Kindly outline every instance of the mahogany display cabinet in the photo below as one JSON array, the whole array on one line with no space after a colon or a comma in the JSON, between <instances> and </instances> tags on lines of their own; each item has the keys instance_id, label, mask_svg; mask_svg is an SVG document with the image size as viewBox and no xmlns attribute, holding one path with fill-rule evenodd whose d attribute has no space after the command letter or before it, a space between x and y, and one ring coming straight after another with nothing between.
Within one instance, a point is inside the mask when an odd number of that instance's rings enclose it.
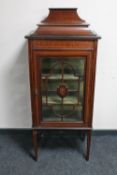
<instances>
[{"instance_id":1,"label":"mahogany display cabinet","mask_svg":"<svg viewBox=\"0 0 117 175\"><path fill-rule=\"evenodd\" d=\"M96 61L97 43L100 37L95 33L88 28L89 24L87 24L84 20L80 18L77 12L77 8L67 8L63 9L59 8L49 9L49 14L38 26L36 31L25 37L28 39L29 57L29 62L30 84L31 95L32 117L32 126L33 142L36 160L38 156L38 142L37 135L39 130L44 129L64 129L68 130L72 129L81 130L83 135L85 134L87 136L86 153L86 160L89 159L92 125L93 104Z\"/></svg>"}]
</instances>

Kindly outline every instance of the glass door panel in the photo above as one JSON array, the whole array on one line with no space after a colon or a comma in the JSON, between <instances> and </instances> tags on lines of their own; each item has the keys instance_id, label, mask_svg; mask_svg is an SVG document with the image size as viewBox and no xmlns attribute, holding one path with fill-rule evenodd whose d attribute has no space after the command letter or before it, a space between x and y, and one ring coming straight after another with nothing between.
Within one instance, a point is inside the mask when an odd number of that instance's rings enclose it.
<instances>
[{"instance_id":1,"label":"glass door panel","mask_svg":"<svg viewBox=\"0 0 117 175\"><path fill-rule=\"evenodd\" d=\"M83 116L84 96L85 74L85 67L86 59L85 57L61 58L51 58L47 57L41 59L41 84L42 104L42 121L51 122L76 122L81 121L83 120Z\"/></svg>"}]
</instances>

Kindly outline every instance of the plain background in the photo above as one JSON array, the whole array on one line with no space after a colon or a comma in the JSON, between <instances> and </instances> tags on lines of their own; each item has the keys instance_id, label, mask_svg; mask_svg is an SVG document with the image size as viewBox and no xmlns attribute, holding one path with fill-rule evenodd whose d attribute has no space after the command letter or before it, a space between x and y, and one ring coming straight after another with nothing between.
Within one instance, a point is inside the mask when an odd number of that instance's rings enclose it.
<instances>
[{"instance_id":1,"label":"plain background","mask_svg":"<svg viewBox=\"0 0 117 175\"><path fill-rule=\"evenodd\" d=\"M14 0L0 0L0 128L31 128L32 124L31 118L30 99L29 83L28 70L28 57L27 42L24 38L24 36L36 28L36 24L42 19L48 15L48 7L77 7L80 16L91 24L91 28L101 35L102 38L99 42L97 63L95 97L94 110L93 129L117 129L117 50L117 12L116 8L117 6L116 1L108 0L52 0L45 0L41 1L37 0L22 0L18 1Z\"/></svg>"}]
</instances>

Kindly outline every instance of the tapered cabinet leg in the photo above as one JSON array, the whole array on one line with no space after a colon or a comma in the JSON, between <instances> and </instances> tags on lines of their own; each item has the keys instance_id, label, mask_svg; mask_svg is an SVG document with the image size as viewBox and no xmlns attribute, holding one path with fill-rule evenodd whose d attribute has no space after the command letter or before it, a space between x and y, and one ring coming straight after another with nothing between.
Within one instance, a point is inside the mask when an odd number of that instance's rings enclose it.
<instances>
[{"instance_id":1,"label":"tapered cabinet leg","mask_svg":"<svg viewBox=\"0 0 117 175\"><path fill-rule=\"evenodd\" d=\"M37 134L37 130L33 130L32 133L32 137L33 145L35 156L34 155L36 162L38 158L38 143Z\"/></svg>"},{"instance_id":2,"label":"tapered cabinet leg","mask_svg":"<svg viewBox=\"0 0 117 175\"><path fill-rule=\"evenodd\" d=\"M87 162L89 159L90 152L91 140L91 136L92 132L93 131L89 130L87 132L87 144L86 157Z\"/></svg>"},{"instance_id":3,"label":"tapered cabinet leg","mask_svg":"<svg viewBox=\"0 0 117 175\"><path fill-rule=\"evenodd\" d=\"M85 130L82 130L81 133L81 140L84 141L85 140L85 136L86 134Z\"/></svg>"}]
</instances>

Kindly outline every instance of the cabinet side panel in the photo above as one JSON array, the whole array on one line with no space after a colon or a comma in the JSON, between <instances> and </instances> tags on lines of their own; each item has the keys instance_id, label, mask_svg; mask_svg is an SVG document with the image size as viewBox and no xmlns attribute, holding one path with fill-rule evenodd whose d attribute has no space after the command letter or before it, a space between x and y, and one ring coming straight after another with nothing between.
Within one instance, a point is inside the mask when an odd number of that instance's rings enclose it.
<instances>
[{"instance_id":1,"label":"cabinet side panel","mask_svg":"<svg viewBox=\"0 0 117 175\"><path fill-rule=\"evenodd\" d=\"M31 100L31 104L32 118L32 126L37 126L39 122L37 117L36 116L36 109L35 100L34 91L35 87L34 78L34 70L35 72L34 64L33 55L32 46L32 42L30 39L28 42L28 49L29 55L28 53L29 57L28 56L29 60L29 69L30 83L30 90Z\"/></svg>"},{"instance_id":2,"label":"cabinet side panel","mask_svg":"<svg viewBox=\"0 0 117 175\"><path fill-rule=\"evenodd\" d=\"M96 63L97 49L97 41L92 42L94 43L94 50L91 55L91 59L92 58L90 63L91 65L90 80L90 96L89 109L89 113L90 115L87 122L89 127L92 127L93 111L94 99L95 85L95 79L96 67Z\"/></svg>"}]
</instances>

